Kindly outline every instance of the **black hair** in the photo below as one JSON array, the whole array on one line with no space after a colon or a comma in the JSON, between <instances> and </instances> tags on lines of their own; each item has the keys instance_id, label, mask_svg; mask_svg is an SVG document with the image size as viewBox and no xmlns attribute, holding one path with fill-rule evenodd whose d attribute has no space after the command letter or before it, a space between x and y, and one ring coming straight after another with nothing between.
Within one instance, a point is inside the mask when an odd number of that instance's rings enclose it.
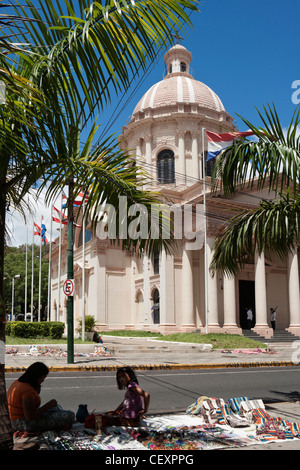
<instances>
[{"instance_id":1,"label":"black hair","mask_svg":"<svg viewBox=\"0 0 300 470\"><path fill-rule=\"evenodd\" d=\"M119 374L120 372L127 373L129 377L131 382L134 382L138 384L138 380L136 376L134 370L129 367L122 367L117 370L116 377L118 388L121 390L127 388L122 384L121 383L119 379Z\"/></svg>"},{"instance_id":2,"label":"black hair","mask_svg":"<svg viewBox=\"0 0 300 470\"><path fill-rule=\"evenodd\" d=\"M39 392L40 390L40 385L37 380L44 376L47 376L49 372L48 368L44 363L40 362L35 362L29 366L24 374L19 378L19 382L28 383L35 389Z\"/></svg>"}]
</instances>

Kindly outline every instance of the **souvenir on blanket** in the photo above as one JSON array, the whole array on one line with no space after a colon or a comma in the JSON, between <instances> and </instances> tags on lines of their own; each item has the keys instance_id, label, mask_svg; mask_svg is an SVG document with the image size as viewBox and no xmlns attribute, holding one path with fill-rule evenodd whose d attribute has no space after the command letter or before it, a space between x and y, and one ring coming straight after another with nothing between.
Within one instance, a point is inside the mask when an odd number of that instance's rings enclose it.
<instances>
[{"instance_id":1,"label":"souvenir on blanket","mask_svg":"<svg viewBox=\"0 0 300 470\"><path fill-rule=\"evenodd\" d=\"M255 408L252 413L252 417L255 422L263 423L271 419L270 415L264 410L266 409L259 408Z\"/></svg>"},{"instance_id":2,"label":"souvenir on blanket","mask_svg":"<svg viewBox=\"0 0 300 470\"><path fill-rule=\"evenodd\" d=\"M228 405L227 404L223 404L216 410L216 414L218 421L219 424L226 424L226 421L229 414L230 416L230 409Z\"/></svg>"},{"instance_id":3,"label":"souvenir on blanket","mask_svg":"<svg viewBox=\"0 0 300 470\"><path fill-rule=\"evenodd\" d=\"M224 425L229 425L232 427L246 427L250 425L250 423L247 418L239 416L238 414L234 413L232 413L232 411L229 406L230 405L224 404L219 407L216 412L218 419L218 423Z\"/></svg>"},{"instance_id":4,"label":"souvenir on blanket","mask_svg":"<svg viewBox=\"0 0 300 470\"><path fill-rule=\"evenodd\" d=\"M264 402L260 399L256 400L241 401L240 408L239 412L240 416L245 417L249 420L252 419L253 410L258 409L265 409Z\"/></svg>"},{"instance_id":5,"label":"souvenir on blanket","mask_svg":"<svg viewBox=\"0 0 300 470\"><path fill-rule=\"evenodd\" d=\"M232 398L228 400L228 403L231 409L234 413L238 413L240 409L241 402L245 401L249 401L251 399L247 397L238 397L236 398Z\"/></svg>"},{"instance_id":6,"label":"souvenir on blanket","mask_svg":"<svg viewBox=\"0 0 300 470\"><path fill-rule=\"evenodd\" d=\"M205 396L200 396L196 401L187 408L186 413L195 415L196 414L200 414L201 412L202 405L205 400L209 399L209 397Z\"/></svg>"},{"instance_id":7,"label":"souvenir on blanket","mask_svg":"<svg viewBox=\"0 0 300 470\"><path fill-rule=\"evenodd\" d=\"M226 424L234 428L246 427L250 426L251 422L246 418L248 417L243 417L237 414L233 414L231 415L227 415L226 418Z\"/></svg>"},{"instance_id":8,"label":"souvenir on blanket","mask_svg":"<svg viewBox=\"0 0 300 470\"><path fill-rule=\"evenodd\" d=\"M203 403L201 410L201 414L204 419L205 423L217 423L218 421L217 410L223 405L225 405L225 401L221 398L210 398L212 399L205 400Z\"/></svg>"}]
</instances>

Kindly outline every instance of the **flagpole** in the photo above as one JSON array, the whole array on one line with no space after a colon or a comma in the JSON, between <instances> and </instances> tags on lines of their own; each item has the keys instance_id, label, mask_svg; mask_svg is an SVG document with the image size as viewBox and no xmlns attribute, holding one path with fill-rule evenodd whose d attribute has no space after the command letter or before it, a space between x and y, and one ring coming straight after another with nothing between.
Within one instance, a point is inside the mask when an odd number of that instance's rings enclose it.
<instances>
[{"instance_id":1,"label":"flagpole","mask_svg":"<svg viewBox=\"0 0 300 470\"><path fill-rule=\"evenodd\" d=\"M39 290L38 309L38 320L40 323L41 319L41 310L40 312L41 306L41 266L42 248L42 233L40 233L40 250L39 269ZM41 223L40 225L42 231L42 225L43 217L41 217Z\"/></svg>"},{"instance_id":2,"label":"flagpole","mask_svg":"<svg viewBox=\"0 0 300 470\"><path fill-rule=\"evenodd\" d=\"M52 247L52 221L53 209L53 205L52 203L51 210L50 229L49 251L49 255L48 272L48 291L47 310L47 321L51 321L51 294L50 296L51 290L51 275Z\"/></svg>"},{"instance_id":3,"label":"flagpole","mask_svg":"<svg viewBox=\"0 0 300 470\"><path fill-rule=\"evenodd\" d=\"M62 239L62 203L63 193L61 193L61 205L60 220L59 239L59 252L58 271L58 303L56 313L56 321L60 320L59 319L60 303L60 293L61 273L61 259Z\"/></svg>"},{"instance_id":4,"label":"flagpole","mask_svg":"<svg viewBox=\"0 0 300 470\"><path fill-rule=\"evenodd\" d=\"M24 308L24 318L26 322L27 306L27 269L28 255L27 251L28 245L28 225L26 222L26 240L25 263L25 289Z\"/></svg>"},{"instance_id":5,"label":"flagpole","mask_svg":"<svg viewBox=\"0 0 300 470\"><path fill-rule=\"evenodd\" d=\"M205 157L205 133L206 129L202 127L202 153L203 157L202 161L203 165L202 164L203 170L203 194L204 216L204 267L205 289L205 322L206 334L208 334L208 300L207 283L208 285L207 276L208 275L207 268L208 268L207 263L207 231L206 208L206 173L205 168L206 164Z\"/></svg>"},{"instance_id":6,"label":"flagpole","mask_svg":"<svg viewBox=\"0 0 300 470\"><path fill-rule=\"evenodd\" d=\"M86 340L85 339L85 232L86 228L85 217L84 211L85 213L85 204L83 204L83 211L82 232L83 236L82 255L82 306L82 341Z\"/></svg>"},{"instance_id":7,"label":"flagpole","mask_svg":"<svg viewBox=\"0 0 300 470\"><path fill-rule=\"evenodd\" d=\"M33 297L34 279L34 232L35 230L34 225L34 221L33 223L33 227L32 244L32 271L31 288L31 323L33 320Z\"/></svg>"}]
</instances>

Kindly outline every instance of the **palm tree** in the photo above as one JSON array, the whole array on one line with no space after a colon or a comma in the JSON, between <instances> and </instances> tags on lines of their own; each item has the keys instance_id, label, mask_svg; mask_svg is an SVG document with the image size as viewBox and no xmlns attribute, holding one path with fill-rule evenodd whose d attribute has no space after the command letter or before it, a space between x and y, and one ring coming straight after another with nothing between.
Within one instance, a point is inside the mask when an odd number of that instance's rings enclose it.
<instances>
[{"instance_id":1,"label":"palm tree","mask_svg":"<svg viewBox=\"0 0 300 470\"><path fill-rule=\"evenodd\" d=\"M99 220L99 214L94 209L96 204L106 201L114 204L118 193L128 196L132 202L143 205L148 208L159 201L158 195L144 192L138 184L142 170L130 165L129 152L121 152L112 138L108 138L92 150L92 144L96 131L96 123L92 128L89 136L81 151L81 131L98 108L101 112L111 97L111 89L117 92L126 90L129 86L132 75L141 71L162 45L173 42L172 32L190 22L187 11L196 11L197 0L124 1L105 1L103 7L99 2L92 4L79 0L75 9L70 1L38 1L33 4L27 0L25 4L30 10L18 6L26 20L31 16L34 21L25 21L21 29L17 23L11 28L17 42L30 44L21 51L14 49L12 66L0 71L0 77L15 84L11 74L12 67L27 80L29 93L13 100L23 106L24 112L15 116L13 108L2 108L2 116L6 111L10 129L6 125L6 120L2 119L0 142L7 164L3 169L0 182L0 260L4 245L5 215L8 199L21 209L26 196L33 185L48 186L47 199L54 198L67 181L71 181L75 194L82 185L92 193L85 215L92 214L94 224ZM7 410L5 387L4 365L0 364L0 422L0 448L12 448L12 435ZM0 342L5 343L5 310L1 267L0 263ZM160 242L135 241L128 244L124 240L123 247L150 250ZM17 131L11 134L12 125Z\"/></svg>"},{"instance_id":2,"label":"palm tree","mask_svg":"<svg viewBox=\"0 0 300 470\"><path fill-rule=\"evenodd\" d=\"M271 199L263 200L255 209L243 211L230 220L215 240L215 251L211 266L211 271L221 270L230 274L236 274L257 249L258 254L268 250L273 252L283 259L300 241L300 198L299 194L300 176L300 138L299 134L300 114L300 107L296 108L286 132L282 128L278 114L274 105L264 108L264 113L259 113L263 126L258 128L243 118L244 123L251 129L256 137L255 141L246 141L242 143L236 143L225 151L216 163L213 175L213 191L221 188L226 195L231 195L246 187L251 188L255 184L259 190L265 188L269 190Z\"/></svg>"}]
</instances>

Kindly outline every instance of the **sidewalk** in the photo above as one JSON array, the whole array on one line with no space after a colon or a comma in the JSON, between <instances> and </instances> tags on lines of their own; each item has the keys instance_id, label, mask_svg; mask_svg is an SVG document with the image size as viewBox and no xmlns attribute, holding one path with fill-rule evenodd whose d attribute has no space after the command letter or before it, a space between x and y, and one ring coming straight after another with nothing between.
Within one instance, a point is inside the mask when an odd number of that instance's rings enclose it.
<instances>
[{"instance_id":1,"label":"sidewalk","mask_svg":"<svg viewBox=\"0 0 300 470\"><path fill-rule=\"evenodd\" d=\"M43 354L29 354L29 345L7 346L8 350L16 349L18 354L6 354L6 372L18 372L37 360L42 360L52 371L69 370L113 370L124 365L128 365L141 369L167 369L249 367L276 366L294 366L300 364L300 346L298 355L294 343L271 344L271 348L275 353L259 352L252 350L233 350L229 351L213 350L210 345L205 345L185 343L173 343L160 341L147 338L103 336L103 346L115 352L111 355L104 356L94 355L95 349L99 346L95 343L74 346L74 361L68 364L67 353L67 345L56 344L50 345L39 345L49 350Z\"/></svg>"},{"instance_id":2,"label":"sidewalk","mask_svg":"<svg viewBox=\"0 0 300 470\"><path fill-rule=\"evenodd\" d=\"M99 346L95 343L88 345L74 345L74 359L72 363L68 363L67 356L67 345L47 345L47 351L39 355L29 354L29 345L19 346L7 346L8 350L18 349L17 354L6 354L6 373L20 372L36 361L42 361L49 367L50 371L99 371L114 370L124 365L128 365L138 369L164 369L168 370L177 369L223 368L282 367L288 366L294 367L300 364L297 355L297 344L291 343L271 344L273 353L261 352L254 350L234 350L230 351L214 350L208 345L202 345L164 342L145 338L103 336L104 345L108 351L114 350L113 354L107 357L98 355L94 356L95 349ZM300 422L300 411L299 402L266 404L266 411L272 416L278 416L293 422ZM239 450L300 450L300 439L289 441L281 441L260 445L237 448Z\"/></svg>"}]
</instances>

